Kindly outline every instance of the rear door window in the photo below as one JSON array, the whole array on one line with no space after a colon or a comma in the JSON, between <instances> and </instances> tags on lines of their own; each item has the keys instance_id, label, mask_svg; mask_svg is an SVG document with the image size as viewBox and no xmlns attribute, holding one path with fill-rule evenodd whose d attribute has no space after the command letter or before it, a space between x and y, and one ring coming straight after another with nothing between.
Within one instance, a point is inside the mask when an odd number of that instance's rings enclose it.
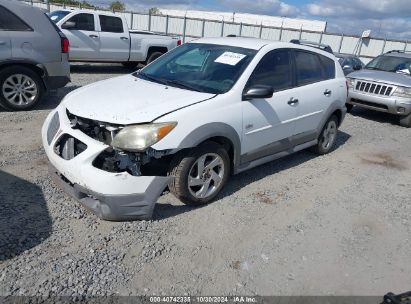
<instances>
[{"instance_id":1,"label":"rear door window","mask_svg":"<svg viewBox=\"0 0 411 304\"><path fill-rule=\"evenodd\" d=\"M255 85L265 85L273 87L275 91L279 91L291 88L292 86L292 77L291 54L289 50L285 49L283 50L279 50L273 51L265 55L261 60L253 72L248 82L247 87L248 88Z\"/></svg>"},{"instance_id":2,"label":"rear door window","mask_svg":"<svg viewBox=\"0 0 411 304\"><path fill-rule=\"evenodd\" d=\"M32 31L31 27L26 24L25 22L10 11L2 6L0 6L0 31Z\"/></svg>"},{"instance_id":3,"label":"rear door window","mask_svg":"<svg viewBox=\"0 0 411 304\"><path fill-rule=\"evenodd\" d=\"M323 72L323 67L318 54L305 51L301 51L295 50L295 60L296 80L298 86L302 86L313 83L322 81L327 79Z\"/></svg>"},{"instance_id":4,"label":"rear door window","mask_svg":"<svg viewBox=\"0 0 411 304\"><path fill-rule=\"evenodd\" d=\"M117 17L107 16L103 15L99 15L100 24L102 33L103 32L122 33L124 32L122 19Z\"/></svg>"},{"instance_id":5,"label":"rear door window","mask_svg":"<svg viewBox=\"0 0 411 304\"><path fill-rule=\"evenodd\" d=\"M71 29L74 30L94 31L95 31L94 14L81 13L72 17L65 22L75 22L75 27Z\"/></svg>"}]
</instances>

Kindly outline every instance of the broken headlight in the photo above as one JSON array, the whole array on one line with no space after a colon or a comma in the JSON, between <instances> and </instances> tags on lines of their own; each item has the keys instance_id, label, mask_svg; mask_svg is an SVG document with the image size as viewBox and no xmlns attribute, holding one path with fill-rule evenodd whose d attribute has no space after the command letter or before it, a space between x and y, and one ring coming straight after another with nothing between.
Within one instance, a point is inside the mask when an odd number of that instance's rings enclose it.
<instances>
[{"instance_id":1,"label":"broken headlight","mask_svg":"<svg viewBox=\"0 0 411 304\"><path fill-rule=\"evenodd\" d=\"M171 122L167 123L156 123L137 125L133 125L125 127L115 136L111 144L115 148L122 150L133 152L140 152L151 146L159 141L163 138L170 132L174 129L177 124L176 122Z\"/></svg>"}]
</instances>

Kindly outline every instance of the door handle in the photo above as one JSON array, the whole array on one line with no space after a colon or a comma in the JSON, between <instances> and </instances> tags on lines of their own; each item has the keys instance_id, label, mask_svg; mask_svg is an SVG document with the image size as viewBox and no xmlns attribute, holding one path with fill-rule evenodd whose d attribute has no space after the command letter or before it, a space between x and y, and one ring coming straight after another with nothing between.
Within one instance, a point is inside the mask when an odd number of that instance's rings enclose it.
<instances>
[{"instance_id":1,"label":"door handle","mask_svg":"<svg viewBox=\"0 0 411 304\"><path fill-rule=\"evenodd\" d=\"M299 100L292 97L291 99L290 97L290 99L287 103L292 106L297 104L299 101Z\"/></svg>"},{"instance_id":2,"label":"door handle","mask_svg":"<svg viewBox=\"0 0 411 304\"><path fill-rule=\"evenodd\" d=\"M328 97L331 96L332 92L333 91L327 89L324 91L324 95Z\"/></svg>"},{"instance_id":3,"label":"door handle","mask_svg":"<svg viewBox=\"0 0 411 304\"><path fill-rule=\"evenodd\" d=\"M88 36L91 38L98 38L98 36L96 35L91 34L91 35Z\"/></svg>"},{"instance_id":4,"label":"door handle","mask_svg":"<svg viewBox=\"0 0 411 304\"><path fill-rule=\"evenodd\" d=\"M130 38L124 37L120 37L121 40L128 40Z\"/></svg>"}]
</instances>

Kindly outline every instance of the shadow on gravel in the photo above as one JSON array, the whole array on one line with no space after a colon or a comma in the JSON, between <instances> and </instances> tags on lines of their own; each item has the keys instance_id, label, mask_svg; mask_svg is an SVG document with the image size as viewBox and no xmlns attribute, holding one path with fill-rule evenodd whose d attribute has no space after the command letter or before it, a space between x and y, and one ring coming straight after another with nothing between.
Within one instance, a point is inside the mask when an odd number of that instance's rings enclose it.
<instances>
[{"instance_id":1,"label":"shadow on gravel","mask_svg":"<svg viewBox=\"0 0 411 304\"><path fill-rule=\"evenodd\" d=\"M48 92L43 98L37 105L34 110L51 110L56 108L61 102L65 96L76 89L80 88L82 86L68 84L66 87L60 88L59 89Z\"/></svg>"},{"instance_id":2,"label":"shadow on gravel","mask_svg":"<svg viewBox=\"0 0 411 304\"><path fill-rule=\"evenodd\" d=\"M234 176L229 179L227 184L222 191L217 197L218 200L231 195L238 191L246 185L282 171L292 168L317 157L317 155L306 150L304 150L291 155L259 166ZM160 220L179 215L204 206L205 205L196 207L184 205L156 204L153 217L154 220ZM351 135L339 130L337 139L334 151L337 150L344 145L350 139Z\"/></svg>"},{"instance_id":3,"label":"shadow on gravel","mask_svg":"<svg viewBox=\"0 0 411 304\"><path fill-rule=\"evenodd\" d=\"M184 213L189 212L195 209L201 208L203 206L193 207L195 206L181 205L161 204L157 203L154 210L153 216L153 220L161 220L176 216Z\"/></svg>"},{"instance_id":4,"label":"shadow on gravel","mask_svg":"<svg viewBox=\"0 0 411 304\"><path fill-rule=\"evenodd\" d=\"M311 160L319 156L307 150L303 150L294 154L275 160L234 176L230 179L225 187L217 197L219 199L231 195L250 183L257 181L266 177L291 168ZM331 153L343 146L349 139L351 135L339 130L338 135L334 149Z\"/></svg>"},{"instance_id":5,"label":"shadow on gravel","mask_svg":"<svg viewBox=\"0 0 411 304\"><path fill-rule=\"evenodd\" d=\"M350 113L352 116L356 117L360 117L368 120L372 120L381 123L388 123L392 125L396 125L399 126L399 121L398 116L388 113L380 112L361 108L357 107L354 107Z\"/></svg>"},{"instance_id":6,"label":"shadow on gravel","mask_svg":"<svg viewBox=\"0 0 411 304\"><path fill-rule=\"evenodd\" d=\"M71 73L82 74L120 74L118 75L124 74L128 74L133 72L139 68L143 67L140 64L137 69L132 69L124 67L120 64L98 64L94 63L90 64L77 63L71 63L70 69Z\"/></svg>"},{"instance_id":7,"label":"shadow on gravel","mask_svg":"<svg viewBox=\"0 0 411 304\"><path fill-rule=\"evenodd\" d=\"M20 254L27 250L37 246L50 236L52 229L52 223L41 188L32 183L0 170L0 261L4 261Z\"/></svg>"}]
</instances>

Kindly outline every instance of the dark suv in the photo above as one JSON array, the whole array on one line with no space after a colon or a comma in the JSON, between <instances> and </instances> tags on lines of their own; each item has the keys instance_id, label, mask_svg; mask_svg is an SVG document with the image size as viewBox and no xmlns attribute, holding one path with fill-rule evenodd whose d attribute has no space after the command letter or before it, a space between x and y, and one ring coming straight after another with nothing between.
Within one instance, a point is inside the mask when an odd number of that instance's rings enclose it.
<instances>
[{"instance_id":1,"label":"dark suv","mask_svg":"<svg viewBox=\"0 0 411 304\"><path fill-rule=\"evenodd\" d=\"M0 105L9 110L26 110L33 107L47 90L63 87L70 81L70 68L68 60L69 41L50 20L46 14L39 9L14 0L0 1Z\"/></svg>"}]
</instances>

